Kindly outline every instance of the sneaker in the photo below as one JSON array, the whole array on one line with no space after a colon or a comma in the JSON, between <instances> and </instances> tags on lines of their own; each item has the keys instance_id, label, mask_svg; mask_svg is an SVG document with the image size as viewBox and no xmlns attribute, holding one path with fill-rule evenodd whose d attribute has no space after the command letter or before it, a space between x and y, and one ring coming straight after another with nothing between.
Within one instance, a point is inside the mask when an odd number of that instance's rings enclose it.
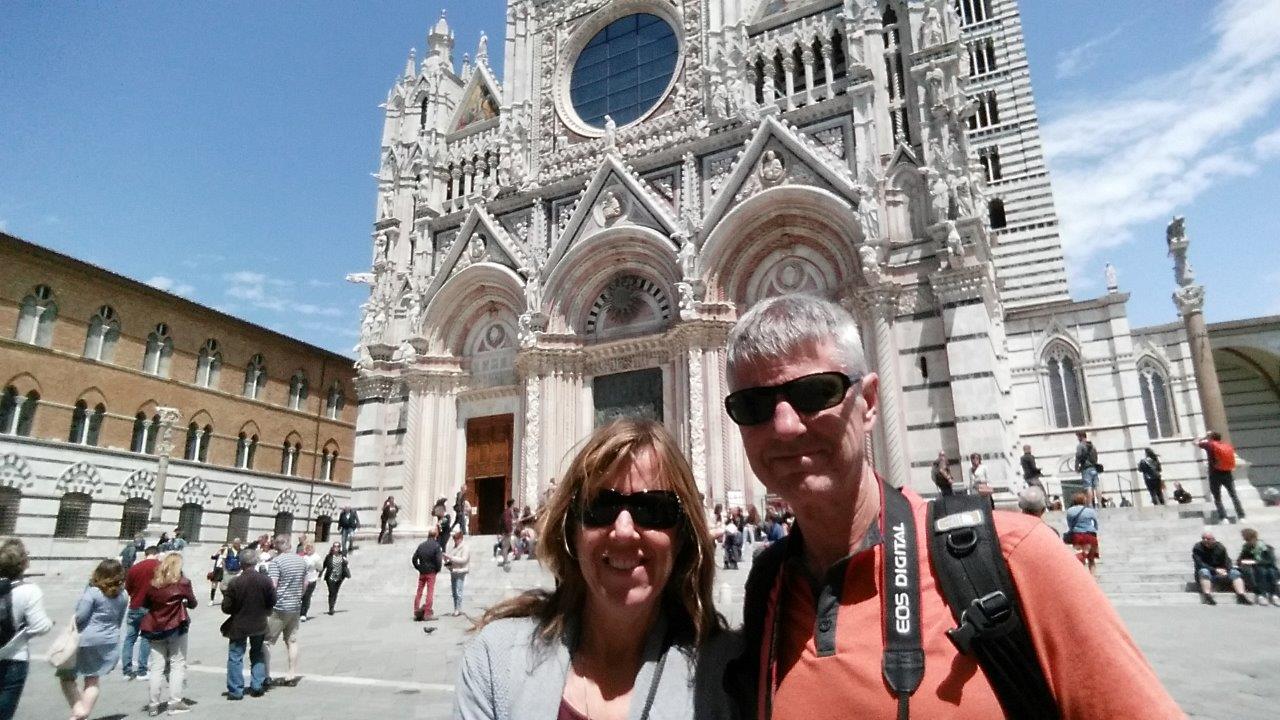
<instances>
[{"instance_id":1,"label":"sneaker","mask_svg":"<svg viewBox=\"0 0 1280 720\"><path fill-rule=\"evenodd\" d=\"M161 713L159 706L148 705L146 709L148 717L158 717Z\"/></svg>"},{"instance_id":2,"label":"sneaker","mask_svg":"<svg viewBox=\"0 0 1280 720\"><path fill-rule=\"evenodd\" d=\"M1236 604L1241 605L1252 605L1253 603L1245 596L1241 594L1236 596Z\"/></svg>"},{"instance_id":3,"label":"sneaker","mask_svg":"<svg viewBox=\"0 0 1280 720\"><path fill-rule=\"evenodd\" d=\"M1202 603L1208 605L1217 605L1216 599L1212 595L1206 594L1202 596Z\"/></svg>"},{"instance_id":4,"label":"sneaker","mask_svg":"<svg viewBox=\"0 0 1280 720\"><path fill-rule=\"evenodd\" d=\"M304 622L304 623L308 621L308 616L304 615L303 615L299 617L300 622Z\"/></svg>"},{"instance_id":5,"label":"sneaker","mask_svg":"<svg viewBox=\"0 0 1280 720\"><path fill-rule=\"evenodd\" d=\"M140 681L144 681L149 679L149 672L144 670L134 675L133 678Z\"/></svg>"},{"instance_id":6,"label":"sneaker","mask_svg":"<svg viewBox=\"0 0 1280 720\"><path fill-rule=\"evenodd\" d=\"M302 677L294 677L290 678L287 678L277 683L282 686L289 687L296 687L299 683Z\"/></svg>"},{"instance_id":7,"label":"sneaker","mask_svg":"<svg viewBox=\"0 0 1280 720\"><path fill-rule=\"evenodd\" d=\"M226 697L228 701L239 701L243 700L243 695L232 695L229 693L225 693Z\"/></svg>"},{"instance_id":8,"label":"sneaker","mask_svg":"<svg viewBox=\"0 0 1280 720\"><path fill-rule=\"evenodd\" d=\"M421 619L425 621L435 621L438 619L436 615L434 614L429 614L422 617Z\"/></svg>"},{"instance_id":9,"label":"sneaker","mask_svg":"<svg viewBox=\"0 0 1280 720\"><path fill-rule=\"evenodd\" d=\"M179 701L169 703L168 708L168 714L172 715L190 712L191 708L184 700L177 700Z\"/></svg>"},{"instance_id":10,"label":"sneaker","mask_svg":"<svg viewBox=\"0 0 1280 720\"><path fill-rule=\"evenodd\" d=\"M261 698L265 693L265 689L254 690L252 688L247 691L248 695L255 698Z\"/></svg>"}]
</instances>

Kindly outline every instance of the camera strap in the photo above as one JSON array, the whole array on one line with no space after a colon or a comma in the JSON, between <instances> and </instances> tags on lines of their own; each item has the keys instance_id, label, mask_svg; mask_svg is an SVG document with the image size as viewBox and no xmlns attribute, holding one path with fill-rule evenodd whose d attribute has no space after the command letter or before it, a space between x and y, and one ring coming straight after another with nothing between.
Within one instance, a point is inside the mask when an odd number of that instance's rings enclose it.
<instances>
[{"instance_id":1,"label":"camera strap","mask_svg":"<svg viewBox=\"0 0 1280 720\"><path fill-rule=\"evenodd\" d=\"M920 623L920 570L914 518L909 501L896 489L881 483L884 513L884 538L881 561L884 634L883 675L898 701L898 719L905 720L909 717L909 698L919 688L924 672L924 656Z\"/></svg>"}]
</instances>

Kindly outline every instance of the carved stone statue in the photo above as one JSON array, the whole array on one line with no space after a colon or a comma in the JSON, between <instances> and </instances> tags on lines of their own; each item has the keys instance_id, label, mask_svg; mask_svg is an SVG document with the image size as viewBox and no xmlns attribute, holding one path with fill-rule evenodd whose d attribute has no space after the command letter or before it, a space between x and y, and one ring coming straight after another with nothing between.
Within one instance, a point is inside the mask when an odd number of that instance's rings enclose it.
<instances>
[{"instance_id":1,"label":"carved stone statue","mask_svg":"<svg viewBox=\"0 0 1280 720\"><path fill-rule=\"evenodd\" d=\"M1187 256L1190 244L1185 232L1185 219L1181 216L1174 216L1165 231L1169 255L1173 257L1175 264L1174 268L1175 280L1180 287L1191 286L1195 281L1195 274Z\"/></svg>"},{"instance_id":2,"label":"carved stone statue","mask_svg":"<svg viewBox=\"0 0 1280 720\"><path fill-rule=\"evenodd\" d=\"M971 180L965 174L958 174L951 177L950 188L956 204L958 217L971 217L975 211L975 206Z\"/></svg>"},{"instance_id":3,"label":"carved stone statue","mask_svg":"<svg viewBox=\"0 0 1280 720\"><path fill-rule=\"evenodd\" d=\"M875 242L882 239L882 232L880 210L874 186L859 185L859 193L858 202L855 212L863 232L865 241L870 242Z\"/></svg>"},{"instance_id":4,"label":"carved stone statue","mask_svg":"<svg viewBox=\"0 0 1280 720\"><path fill-rule=\"evenodd\" d=\"M542 289L540 279L536 274L530 274L525 284L524 289L526 312L536 313L541 311L542 299Z\"/></svg>"},{"instance_id":5,"label":"carved stone statue","mask_svg":"<svg viewBox=\"0 0 1280 720\"><path fill-rule=\"evenodd\" d=\"M621 199L615 191L611 189L607 189L601 195L599 201L599 207L602 220L607 225L611 225L625 214Z\"/></svg>"},{"instance_id":6,"label":"carved stone statue","mask_svg":"<svg viewBox=\"0 0 1280 720\"><path fill-rule=\"evenodd\" d=\"M771 150L766 150L761 158L760 165L760 175L762 182L766 185L775 185L781 182L786 176L786 171L782 161L775 151Z\"/></svg>"},{"instance_id":7,"label":"carved stone statue","mask_svg":"<svg viewBox=\"0 0 1280 720\"><path fill-rule=\"evenodd\" d=\"M486 34L482 31L478 44L476 52L476 60L478 64L483 64L487 62L488 56L488 39Z\"/></svg>"},{"instance_id":8,"label":"carved stone statue","mask_svg":"<svg viewBox=\"0 0 1280 720\"><path fill-rule=\"evenodd\" d=\"M695 305L698 299L697 283L683 281L676 283L676 289L679 297L678 302L679 315L682 320L690 320L694 318L696 314Z\"/></svg>"},{"instance_id":9,"label":"carved stone statue","mask_svg":"<svg viewBox=\"0 0 1280 720\"><path fill-rule=\"evenodd\" d=\"M926 75L926 80L928 91L927 105L932 106L940 105L944 102L943 89L945 76L941 69L935 67L928 71Z\"/></svg>"},{"instance_id":10,"label":"carved stone statue","mask_svg":"<svg viewBox=\"0 0 1280 720\"><path fill-rule=\"evenodd\" d=\"M487 246L486 239L479 233L475 233L471 238L468 244L468 257L471 263L476 263L484 261L487 257Z\"/></svg>"},{"instance_id":11,"label":"carved stone statue","mask_svg":"<svg viewBox=\"0 0 1280 720\"><path fill-rule=\"evenodd\" d=\"M883 271L880 264L877 249L873 246L869 244L862 244L859 249L861 268L864 279L870 284L877 284L883 280Z\"/></svg>"},{"instance_id":12,"label":"carved stone statue","mask_svg":"<svg viewBox=\"0 0 1280 720\"><path fill-rule=\"evenodd\" d=\"M931 208L936 222L941 222L949 219L950 203L950 188L944 175L938 171L926 168L925 172L930 194Z\"/></svg>"},{"instance_id":13,"label":"carved stone statue","mask_svg":"<svg viewBox=\"0 0 1280 720\"><path fill-rule=\"evenodd\" d=\"M606 152L617 152L617 127L616 123L611 116L606 114L604 118L605 122L603 139Z\"/></svg>"},{"instance_id":14,"label":"carved stone statue","mask_svg":"<svg viewBox=\"0 0 1280 720\"><path fill-rule=\"evenodd\" d=\"M388 192L382 195L379 213L379 219L386 219L392 217L394 213L392 193Z\"/></svg>"},{"instance_id":15,"label":"carved stone statue","mask_svg":"<svg viewBox=\"0 0 1280 720\"><path fill-rule=\"evenodd\" d=\"M681 247L678 254L678 259L682 272L682 278L686 280L692 280L698 278L698 270L697 266L698 254L698 249L693 238L686 238Z\"/></svg>"},{"instance_id":16,"label":"carved stone statue","mask_svg":"<svg viewBox=\"0 0 1280 720\"><path fill-rule=\"evenodd\" d=\"M924 17L922 33L921 34L921 47L926 48L941 44L944 40L944 36L942 18L941 14L936 6L932 5L927 9Z\"/></svg>"},{"instance_id":17,"label":"carved stone statue","mask_svg":"<svg viewBox=\"0 0 1280 720\"><path fill-rule=\"evenodd\" d=\"M1107 289L1109 293L1114 293L1118 292L1118 279L1115 267L1110 263L1106 263L1105 268L1105 277Z\"/></svg>"},{"instance_id":18,"label":"carved stone statue","mask_svg":"<svg viewBox=\"0 0 1280 720\"><path fill-rule=\"evenodd\" d=\"M951 268L959 267L962 261L964 250L963 240L954 221L946 220L947 230L945 242L945 257L943 263L944 267Z\"/></svg>"}]
</instances>

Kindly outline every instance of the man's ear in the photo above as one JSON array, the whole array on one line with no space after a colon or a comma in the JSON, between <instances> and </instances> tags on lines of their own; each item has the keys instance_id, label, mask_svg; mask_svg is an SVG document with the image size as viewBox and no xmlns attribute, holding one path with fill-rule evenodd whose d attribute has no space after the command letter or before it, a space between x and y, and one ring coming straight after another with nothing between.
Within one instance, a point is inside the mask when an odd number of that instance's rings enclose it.
<instances>
[{"instance_id":1,"label":"man's ear","mask_svg":"<svg viewBox=\"0 0 1280 720\"><path fill-rule=\"evenodd\" d=\"M879 381L877 373L868 373L861 379L861 397L864 404L861 410L863 417L864 432L870 432L874 427L878 419L879 411L878 393L879 387Z\"/></svg>"}]
</instances>

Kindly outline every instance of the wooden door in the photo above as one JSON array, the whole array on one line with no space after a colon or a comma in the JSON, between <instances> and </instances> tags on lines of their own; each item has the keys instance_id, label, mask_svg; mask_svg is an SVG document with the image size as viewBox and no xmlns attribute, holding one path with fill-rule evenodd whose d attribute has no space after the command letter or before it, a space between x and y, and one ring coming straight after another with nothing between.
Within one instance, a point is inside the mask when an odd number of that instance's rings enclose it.
<instances>
[{"instance_id":1,"label":"wooden door","mask_svg":"<svg viewBox=\"0 0 1280 720\"><path fill-rule=\"evenodd\" d=\"M499 528L502 509L512 492L512 470L514 430L514 414L470 418L466 425L466 496L478 513L474 521L482 533L497 532L488 528ZM492 510L495 496L498 503L496 511Z\"/></svg>"}]
</instances>

